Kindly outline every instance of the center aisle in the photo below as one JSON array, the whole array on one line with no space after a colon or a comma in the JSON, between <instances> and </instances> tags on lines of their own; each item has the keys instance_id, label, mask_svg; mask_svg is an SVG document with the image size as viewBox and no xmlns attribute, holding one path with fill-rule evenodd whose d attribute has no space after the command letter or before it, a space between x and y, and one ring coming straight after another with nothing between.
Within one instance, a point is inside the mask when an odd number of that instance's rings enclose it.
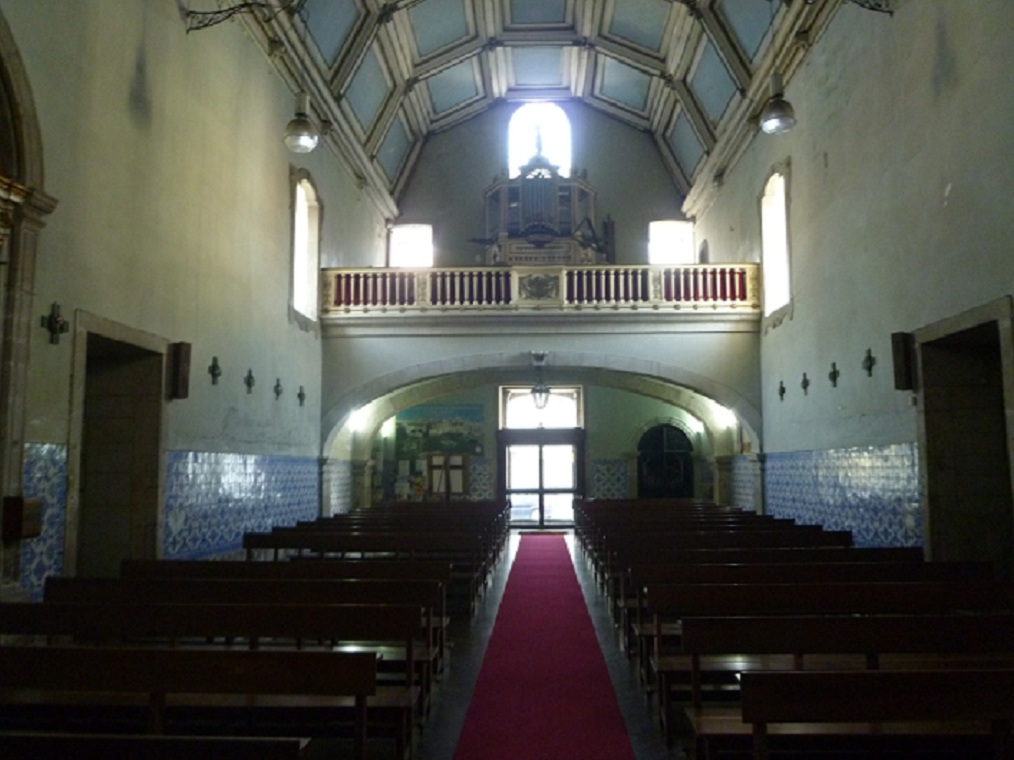
<instances>
[{"instance_id":1,"label":"center aisle","mask_svg":"<svg viewBox=\"0 0 1014 760\"><path fill-rule=\"evenodd\" d=\"M523 535L519 545L454 756L455 760L555 760L572 757L584 760L633 760L634 756L623 719L563 535Z\"/></svg>"}]
</instances>

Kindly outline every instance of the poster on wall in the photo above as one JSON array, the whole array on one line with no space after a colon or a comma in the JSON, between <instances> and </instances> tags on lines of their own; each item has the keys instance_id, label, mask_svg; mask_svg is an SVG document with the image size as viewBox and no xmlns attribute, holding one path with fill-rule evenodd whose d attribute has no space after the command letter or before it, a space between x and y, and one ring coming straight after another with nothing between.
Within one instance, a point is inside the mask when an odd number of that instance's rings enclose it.
<instances>
[{"instance_id":1,"label":"poster on wall","mask_svg":"<svg viewBox=\"0 0 1014 760\"><path fill-rule=\"evenodd\" d=\"M396 456L398 460L413 460L434 453L483 456L484 407L480 404L455 404L451 405L420 405L398 413L396 419Z\"/></svg>"}]
</instances>

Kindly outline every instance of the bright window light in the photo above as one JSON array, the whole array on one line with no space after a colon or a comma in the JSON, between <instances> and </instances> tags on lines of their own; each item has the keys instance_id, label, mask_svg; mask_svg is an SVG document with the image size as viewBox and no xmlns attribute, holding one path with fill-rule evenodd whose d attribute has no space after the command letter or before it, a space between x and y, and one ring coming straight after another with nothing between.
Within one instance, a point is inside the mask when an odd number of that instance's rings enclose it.
<instances>
[{"instance_id":1,"label":"bright window light","mask_svg":"<svg viewBox=\"0 0 1014 760\"><path fill-rule=\"evenodd\" d=\"M687 428L696 435L700 435L704 433L706 428L705 424L697 417L688 415L685 419Z\"/></svg>"},{"instance_id":2,"label":"bright window light","mask_svg":"<svg viewBox=\"0 0 1014 760\"><path fill-rule=\"evenodd\" d=\"M672 264L695 264L695 247L693 223L688 221L672 220L662 220L649 222L649 234L648 257L649 263L657 265Z\"/></svg>"},{"instance_id":3,"label":"bright window light","mask_svg":"<svg viewBox=\"0 0 1014 760\"><path fill-rule=\"evenodd\" d=\"M351 432L356 433L362 432L366 430L367 425L369 418L369 413L366 407L362 407L353 411L349 416L348 425Z\"/></svg>"},{"instance_id":4,"label":"bright window light","mask_svg":"<svg viewBox=\"0 0 1014 760\"><path fill-rule=\"evenodd\" d=\"M767 182L761 204L763 307L765 316L788 304L791 298L788 240L786 185L785 178L782 174L774 173Z\"/></svg>"},{"instance_id":5,"label":"bright window light","mask_svg":"<svg viewBox=\"0 0 1014 760\"><path fill-rule=\"evenodd\" d=\"M543 409L536 408L530 386L518 388L502 388L503 418L504 427L529 429L536 428L556 429L561 428L572 428L581 426L580 417L581 389L573 386L561 387L551 387L547 405Z\"/></svg>"},{"instance_id":6,"label":"bright window light","mask_svg":"<svg viewBox=\"0 0 1014 760\"><path fill-rule=\"evenodd\" d=\"M738 423L738 419L735 413L728 408L717 403L714 407L714 412L717 423L727 429L734 428Z\"/></svg>"},{"instance_id":7,"label":"bright window light","mask_svg":"<svg viewBox=\"0 0 1014 760\"><path fill-rule=\"evenodd\" d=\"M571 169L571 130L570 123L562 108L552 103L527 103L516 110L511 118L508 129L509 176L513 178L519 176L521 166L527 164L539 151L539 144L541 141L541 153L555 166L562 177L569 177Z\"/></svg>"},{"instance_id":8,"label":"bright window light","mask_svg":"<svg viewBox=\"0 0 1014 760\"><path fill-rule=\"evenodd\" d=\"M297 183L295 188L293 228L292 275L292 305L295 310L312 319L316 319L318 314L318 293L319 251L318 229L319 209L315 192L311 183L304 179Z\"/></svg>"},{"instance_id":9,"label":"bright window light","mask_svg":"<svg viewBox=\"0 0 1014 760\"><path fill-rule=\"evenodd\" d=\"M404 224L393 226L389 232L389 265L393 267L416 268L427 268L433 266L433 245L432 226L425 224Z\"/></svg>"}]
</instances>

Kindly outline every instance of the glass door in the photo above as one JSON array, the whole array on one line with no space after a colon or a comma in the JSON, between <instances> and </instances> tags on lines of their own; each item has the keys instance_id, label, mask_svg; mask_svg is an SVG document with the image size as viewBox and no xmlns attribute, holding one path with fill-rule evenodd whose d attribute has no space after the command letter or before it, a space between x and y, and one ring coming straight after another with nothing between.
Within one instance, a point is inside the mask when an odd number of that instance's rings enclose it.
<instances>
[{"instance_id":1,"label":"glass door","mask_svg":"<svg viewBox=\"0 0 1014 760\"><path fill-rule=\"evenodd\" d=\"M533 442L504 443L502 459L506 476L504 494L511 504L511 523L517 525L527 525L540 527L569 525L573 523L573 500L579 493L580 444L567 442ZM536 438L545 436L548 431L526 431L527 435L510 437ZM559 438L555 435L546 437Z\"/></svg>"}]
</instances>

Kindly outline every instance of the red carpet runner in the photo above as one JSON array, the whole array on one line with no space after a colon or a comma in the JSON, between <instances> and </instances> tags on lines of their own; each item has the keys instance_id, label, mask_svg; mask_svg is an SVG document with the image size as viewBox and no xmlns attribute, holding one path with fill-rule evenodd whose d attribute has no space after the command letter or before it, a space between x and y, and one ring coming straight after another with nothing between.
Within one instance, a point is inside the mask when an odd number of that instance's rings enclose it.
<instances>
[{"instance_id":1,"label":"red carpet runner","mask_svg":"<svg viewBox=\"0 0 1014 760\"><path fill-rule=\"evenodd\" d=\"M559 535L522 535L454 757L459 760L633 760L634 756L607 669L563 536Z\"/></svg>"}]
</instances>

